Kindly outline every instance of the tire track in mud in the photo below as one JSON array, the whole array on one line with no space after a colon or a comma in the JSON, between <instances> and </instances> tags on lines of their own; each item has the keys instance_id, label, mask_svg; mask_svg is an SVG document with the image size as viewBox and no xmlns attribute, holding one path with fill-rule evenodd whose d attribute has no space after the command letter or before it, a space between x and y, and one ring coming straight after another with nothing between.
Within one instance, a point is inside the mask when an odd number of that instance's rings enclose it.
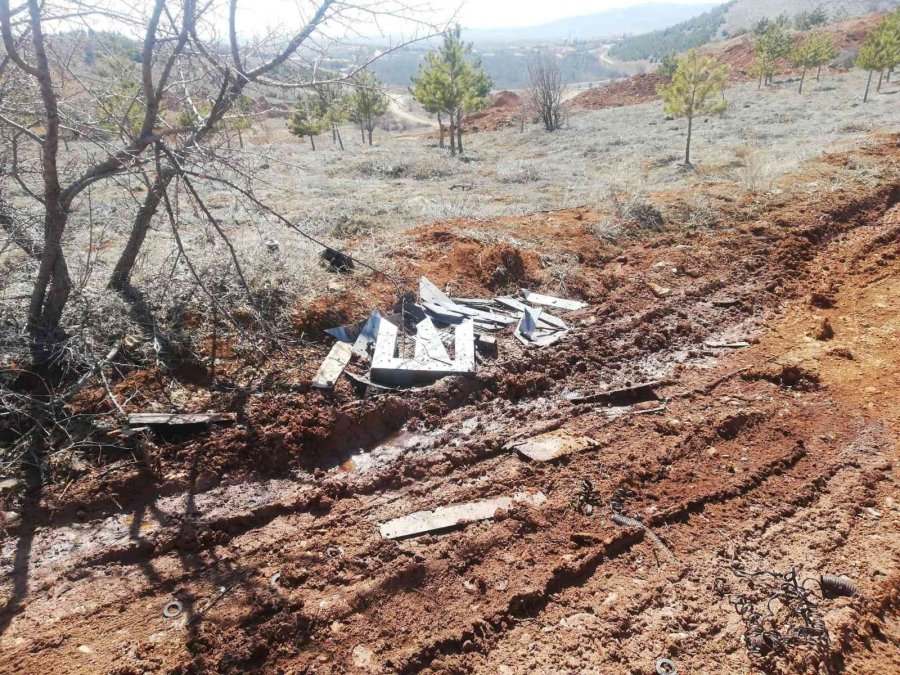
<instances>
[{"instance_id":1,"label":"tire track in mud","mask_svg":"<svg viewBox=\"0 0 900 675\"><path fill-rule=\"evenodd\" d=\"M464 628L453 638L444 637L397 665L402 672L416 672L437 658L466 651L464 645L477 638L480 644L499 639L505 629L524 619L534 619L542 613L555 594L583 585L604 564L628 552L644 538L644 531L636 530L607 538L604 545L591 550L578 560L556 568L540 592L533 591L525 595L513 595L504 610L489 616L482 616L472 627ZM710 493L701 498L688 501L664 514L648 518L646 522L654 529L680 522L684 524L691 515L702 512L699 504L719 504L744 497L765 482L776 479L793 468L808 455L804 447L797 447L785 456L779 457L762 467L748 478L738 481L728 488ZM491 626L491 639L487 637L486 626Z\"/></svg>"},{"instance_id":2,"label":"tire track in mud","mask_svg":"<svg viewBox=\"0 0 900 675\"><path fill-rule=\"evenodd\" d=\"M668 541L691 541L693 557L696 551L710 551L712 556L722 556L722 547L731 542L741 542L741 548L753 548L755 542L765 539L770 525L776 522L784 526L803 520L810 511L825 509L817 503L835 489L831 485L847 467L858 469L853 474L854 480L849 486L845 483L841 489L852 494L869 483L869 477L850 455L853 449L852 444L848 451L834 453L839 458L821 470L817 470L818 458L812 458L806 453L783 472L774 472L762 482L752 481L752 487L729 500L721 500L712 495L708 503L724 521L697 531L695 519L710 520L701 512L685 507L679 510L690 515L685 519L676 510L654 524L655 528L667 527L666 534ZM669 592L661 596L656 590L658 584L652 581L653 591L629 595L629 604L616 603L618 619L607 621L592 612L586 632L601 632L604 640L617 640L620 649L629 642L640 644L647 639L641 630L634 631L634 623L652 607L662 608L679 602L680 592L673 598ZM533 616L540 623L542 614L565 614L565 608L583 606L579 598L592 596L593 574L584 585L573 585L560 597L543 605L540 613ZM782 498L778 512L747 520L746 508L730 509L731 501L752 496L757 501L766 502L766 494ZM506 637L504 631L496 631L479 641L477 651L483 657L489 657ZM657 577L665 577L664 584L677 592L682 580L697 575L696 565L691 565L675 577L659 571ZM789 499L783 499L786 487L798 474L804 476L805 482L801 489L794 488L788 491ZM616 582L608 573L600 588L628 588L627 581ZM704 641L713 641L717 634L704 634ZM439 656L463 653L458 649L444 652ZM709 663L688 664L690 673L697 667ZM696 596L696 590L686 591L687 597ZM711 577L707 586L713 598ZM487 664L479 662L479 671ZM631 649L632 655L641 649ZM711 537L715 542L703 541ZM724 612L732 611L729 605Z\"/></svg>"},{"instance_id":3,"label":"tire track in mud","mask_svg":"<svg viewBox=\"0 0 900 675\"><path fill-rule=\"evenodd\" d=\"M358 627L392 605L412 607L407 596L463 581L452 566L460 560L435 539L408 549L383 543L365 529L392 502L377 497L358 505L360 498L390 491L388 500L427 501L429 495L449 488L458 498L485 496L484 472L496 471L505 475L490 485L489 493L539 482L552 486L551 505L540 516L558 532L542 536L540 528L529 534L536 540L515 546L515 535L491 537L473 528L456 536L468 551L477 551L475 571L502 548L546 550L557 544L554 536L579 529L583 521L571 515L564 499L565 486L584 472L601 472L586 453L546 468L524 465L520 472L504 473L518 461L504 450L499 430L491 440L449 448L449 441L435 450L441 457L414 461L401 454L397 467L358 482L330 478L307 487L314 493L290 503L264 504L253 510L229 514L206 523L189 523L190 538L159 541L159 550L107 551L89 562L96 568L116 562L134 568L162 557L203 557L211 553L244 556L248 565L260 565L284 541L282 561L303 560L295 546L266 532L278 519L288 518L292 537L297 538L333 530L357 543L353 558L383 561L374 571L357 562L347 562L348 571L323 559L309 565L311 573L326 580L307 594L313 599L347 586L346 608L320 616L295 599L283 606L255 611L232 630L264 632L291 621L304 623L303 634L314 645L309 654L337 653L355 636L366 636ZM641 490L628 507L655 509L645 520L654 529L666 528L665 536L671 545L714 540L717 535L703 522L716 513L737 523L736 531L758 542L777 525L797 523L831 490L835 477L848 468L861 475L861 468L848 459L835 460L836 450L785 436L775 449L757 447L750 473L730 478L724 487L709 471L698 477L681 473L697 462L705 445L742 442L745 436L772 440L763 433L777 425L776 408L790 404L790 393L760 382L774 402L769 406L752 404L761 414L748 425L739 425L736 436L723 442L716 421L705 416L672 434L651 430L655 422L605 420L599 411L578 411L579 424L607 438L647 434L645 441L632 443L607 462L607 471L632 474L628 482L605 477L596 482L605 493L620 484L639 483ZM526 582L500 601L491 599L479 618L449 627L451 635L386 652L395 664L410 673L444 657L461 660L491 656L518 624L554 614L562 607L558 598L596 585L602 573L626 580L625 567L642 547L644 532L621 530L605 522L602 545L577 547L569 559L511 579L510 586ZM456 410L461 418L490 405L496 401L537 401L541 394L511 395L499 385L505 376L521 371L518 363L500 364L464 398L434 396L446 414ZM673 300L658 308L595 329L590 340L632 340L648 324L680 312L700 312L700 301L688 307ZM577 366L568 359L584 347L574 338L540 357L528 356L526 368L540 369L555 360L562 362L552 379L558 389ZM165 575L141 591L152 598L190 580L198 582L218 569L214 562L174 576ZM621 641L633 630L632 618L654 607L657 598L649 591L629 599L636 610L610 624L613 637ZM662 352L639 351L620 360L638 369L649 357L673 361L676 350L697 342L698 331L687 338L676 337ZM765 315L779 298L767 298L753 306L749 315L730 310L715 313L714 327ZM823 224L820 230L800 234L816 245L803 250L811 255L823 244L840 246L839 235L848 229ZM755 517L739 501L787 496L774 512ZM356 631L335 637L328 623L356 616ZM677 499L682 482L671 476L688 475L693 495ZM621 368L591 368L591 377L605 373L621 379ZM511 405L499 415L512 425L518 419ZM627 456L652 447L651 461ZM296 517L312 508L318 512L312 523ZM804 287L803 275L794 269L795 289ZM708 292L735 287L711 281ZM673 403L670 413L681 417L689 402L683 410ZM472 400L485 391L491 394L485 401ZM372 578L357 582L353 577L367 573ZM449 616L466 615L450 606ZM459 400L456 406L447 407L447 399ZM861 477L855 486L867 487ZM895 595L884 602L897 604Z\"/></svg>"}]
</instances>

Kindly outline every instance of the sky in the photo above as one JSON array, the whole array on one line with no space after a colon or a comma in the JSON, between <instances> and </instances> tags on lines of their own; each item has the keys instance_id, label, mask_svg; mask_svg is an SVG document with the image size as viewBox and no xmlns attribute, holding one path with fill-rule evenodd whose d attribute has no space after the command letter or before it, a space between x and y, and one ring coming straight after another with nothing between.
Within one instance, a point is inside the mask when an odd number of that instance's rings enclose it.
<instances>
[{"instance_id":1,"label":"sky","mask_svg":"<svg viewBox=\"0 0 900 675\"><path fill-rule=\"evenodd\" d=\"M401 3L418 8L417 16L430 19L436 22L456 16L459 23L465 28L473 29L494 28L516 28L536 25L556 20L601 12L605 10L639 5L658 4L676 4L687 5L707 3L711 0L550 0L406 0L356 0L359 6L376 6L380 3L395 5ZM294 24L290 18L298 16L298 8L307 8L310 0L240 0L238 7L240 23L244 34L260 34L273 27L286 28L285 23ZM389 32L407 32L406 30L396 31L400 24L386 19L381 27ZM366 34L374 34L371 26L360 26L360 31Z\"/></svg>"},{"instance_id":2,"label":"sky","mask_svg":"<svg viewBox=\"0 0 900 675\"><path fill-rule=\"evenodd\" d=\"M610 9L630 6L652 4L679 4L684 5L701 4L710 0L555 0L551 2L532 0L471 0L463 4L460 14L462 24L469 28L496 28L532 26L564 18L597 13ZM451 11L460 4L450 0L434 0L433 5Z\"/></svg>"}]
</instances>

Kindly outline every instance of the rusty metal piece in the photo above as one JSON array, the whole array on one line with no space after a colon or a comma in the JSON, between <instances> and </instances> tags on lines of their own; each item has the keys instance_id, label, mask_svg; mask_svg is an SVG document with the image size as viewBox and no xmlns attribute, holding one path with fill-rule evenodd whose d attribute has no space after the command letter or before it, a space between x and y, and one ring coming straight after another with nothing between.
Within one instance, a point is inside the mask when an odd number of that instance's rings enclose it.
<instances>
[{"instance_id":1,"label":"rusty metal piece","mask_svg":"<svg viewBox=\"0 0 900 675\"><path fill-rule=\"evenodd\" d=\"M823 597L853 597L859 594L859 590L856 584L847 579L834 575L824 574L820 576L819 584Z\"/></svg>"}]
</instances>

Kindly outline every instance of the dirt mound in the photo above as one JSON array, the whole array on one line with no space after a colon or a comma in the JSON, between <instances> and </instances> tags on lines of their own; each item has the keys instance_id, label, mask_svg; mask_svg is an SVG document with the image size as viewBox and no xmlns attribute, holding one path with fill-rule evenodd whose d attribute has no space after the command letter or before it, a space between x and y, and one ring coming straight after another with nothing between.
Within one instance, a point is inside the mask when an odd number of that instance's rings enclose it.
<instances>
[{"instance_id":1,"label":"dirt mound","mask_svg":"<svg viewBox=\"0 0 900 675\"><path fill-rule=\"evenodd\" d=\"M500 129L513 127L518 124L518 119L522 106L522 101L519 95L511 91L502 91L495 95L489 107L481 112L463 117L463 128L466 133L482 131L494 131Z\"/></svg>"},{"instance_id":2,"label":"dirt mound","mask_svg":"<svg viewBox=\"0 0 900 675\"><path fill-rule=\"evenodd\" d=\"M569 105L574 108L592 110L632 105L649 102L657 98L656 88L661 81L655 73L637 75L626 79L612 82L599 87L582 92L569 101Z\"/></svg>"}]
</instances>

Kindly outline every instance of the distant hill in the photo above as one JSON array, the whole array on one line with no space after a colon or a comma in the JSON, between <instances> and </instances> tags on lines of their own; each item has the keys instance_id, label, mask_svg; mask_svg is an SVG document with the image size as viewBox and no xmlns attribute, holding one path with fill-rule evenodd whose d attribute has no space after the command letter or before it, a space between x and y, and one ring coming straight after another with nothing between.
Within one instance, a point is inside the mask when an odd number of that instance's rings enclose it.
<instances>
[{"instance_id":1,"label":"distant hill","mask_svg":"<svg viewBox=\"0 0 900 675\"><path fill-rule=\"evenodd\" d=\"M802 12L807 12L820 7L827 13L829 22L839 21L879 11L887 11L897 6L899 0L731 0L697 16L672 26L641 35L626 38L615 44L608 55L620 61L639 60L655 60L671 52L681 52L701 46L711 41L725 39L749 31L762 19L772 19L783 14L792 19Z\"/></svg>"},{"instance_id":2,"label":"distant hill","mask_svg":"<svg viewBox=\"0 0 900 675\"><path fill-rule=\"evenodd\" d=\"M608 10L594 14L567 18L535 26L522 28L465 30L465 37L479 45L502 42L522 42L594 39L645 33L666 27L689 19L716 5L715 1L692 5L670 4L649 4Z\"/></svg>"},{"instance_id":3,"label":"distant hill","mask_svg":"<svg viewBox=\"0 0 900 675\"><path fill-rule=\"evenodd\" d=\"M810 11L821 6L828 15L830 23L879 11L887 11L897 6L897 0L736 0L730 4L725 14L719 37L728 37L750 29L763 18L774 18L783 13L792 18L803 11Z\"/></svg>"},{"instance_id":4,"label":"distant hill","mask_svg":"<svg viewBox=\"0 0 900 675\"><path fill-rule=\"evenodd\" d=\"M732 0L732 2L720 5L688 20L650 33L626 38L615 44L608 54L613 58L621 61L638 60L656 60L671 52L680 52L704 45L717 35L726 21L726 15L735 3L741 0Z\"/></svg>"}]
</instances>

